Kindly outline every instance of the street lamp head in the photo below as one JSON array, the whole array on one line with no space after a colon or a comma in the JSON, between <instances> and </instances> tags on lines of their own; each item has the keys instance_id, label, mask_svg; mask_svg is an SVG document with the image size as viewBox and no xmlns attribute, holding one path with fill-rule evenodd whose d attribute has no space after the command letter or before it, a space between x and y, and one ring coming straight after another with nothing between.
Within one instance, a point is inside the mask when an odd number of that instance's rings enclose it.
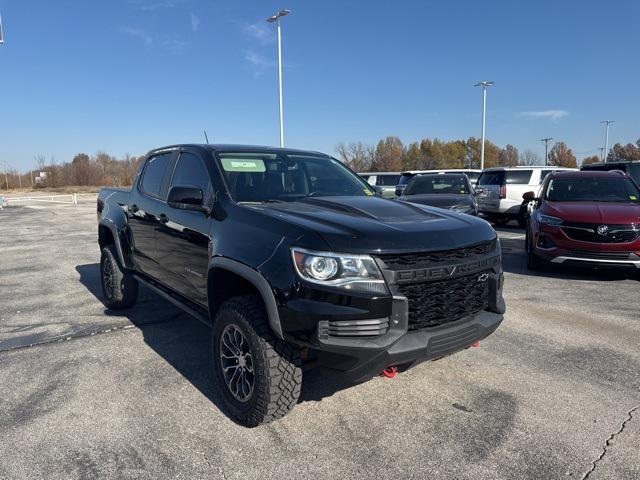
<instances>
[{"instance_id":1,"label":"street lamp head","mask_svg":"<svg viewBox=\"0 0 640 480\"><path fill-rule=\"evenodd\" d=\"M291 11L287 9L283 9L274 15L268 18L267 18L266 22L273 23L279 20L279 18L289 15Z\"/></svg>"},{"instance_id":2,"label":"street lamp head","mask_svg":"<svg viewBox=\"0 0 640 480\"><path fill-rule=\"evenodd\" d=\"M481 81L473 85L476 86L481 86L486 87L494 85L496 83L493 81Z\"/></svg>"}]
</instances>

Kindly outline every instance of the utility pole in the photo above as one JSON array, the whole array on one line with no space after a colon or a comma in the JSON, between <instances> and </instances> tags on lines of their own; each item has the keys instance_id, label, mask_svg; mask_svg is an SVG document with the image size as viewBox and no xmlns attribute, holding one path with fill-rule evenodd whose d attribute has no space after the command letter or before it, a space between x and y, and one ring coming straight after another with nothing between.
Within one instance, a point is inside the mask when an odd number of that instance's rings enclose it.
<instances>
[{"instance_id":1,"label":"utility pole","mask_svg":"<svg viewBox=\"0 0 640 480\"><path fill-rule=\"evenodd\" d=\"M604 159L605 163L607 161L608 153L608 146L609 130L609 126L610 124L616 122L613 120L605 120L600 122L601 124L605 124L605 138L604 155Z\"/></svg>"},{"instance_id":2,"label":"utility pole","mask_svg":"<svg viewBox=\"0 0 640 480\"><path fill-rule=\"evenodd\" d=\"M276 22L277 26L277 37L278 59L278 70L279 92L279 112L280 134L280 147L284 147L283 109L283 98L282 75L282 61L281 38L281 25L280 18L291 14L290 10L284 9L265 20L270 23Z\"/></svg>"},{"instance_id":3,"label":"utility pole","mask_svg":"<svg viewBox=\"0 0 640 480\"><path fill-rule=\"evenodd\" d=\"M482 81L473 85L476 86L482 86L483 91L482 122L481 147L480 169L483 170L484 168L485 138L486 126L486 91L487 87L494 85L495 82L491 81Z\"/></svg>"},{"instance_id":4,"label":"utility pole","mask_svg":"<svg viewBox=\"0 0 640 480\"><path fill-rule=\"evenodd\" d=\"M548 164L548 142L554 139L552 138L554 137L549 137L539 140L545 143L545 166L549 165Z\"/></svg>"}]
</instances>

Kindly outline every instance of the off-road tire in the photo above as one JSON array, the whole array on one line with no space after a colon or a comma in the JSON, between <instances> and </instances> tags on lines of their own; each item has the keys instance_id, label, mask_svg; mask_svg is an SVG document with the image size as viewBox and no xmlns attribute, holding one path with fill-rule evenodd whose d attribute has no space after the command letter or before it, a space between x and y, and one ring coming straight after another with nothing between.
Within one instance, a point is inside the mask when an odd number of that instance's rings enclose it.
<instances>
[{"instance_id":1,"label":"off-road tire","mask_svg":"<svg viewBox=\"0 0 640 480\"><path fill-rule=\"evenodd\" d=\"M138 283L131 273L123 268L119 263L117 254L114 244L108 244L102 250L101 255L100 270L101 284L103 295L103 302L107 308L114 310L119 310L129 308L136 303L138 295ZM109 287L108 282L109 274L113 288Z\"/></svg>"},{"instance_id":2,"label":"off-road tire","mask_svg":"<svg viewBox=\"0 0 640 480\"><path fill-rule=\"evenodd\" d=\"M214 375L228 411L235 420L247 427L254 427L283 417L293 409L299 398L302 381L301 359L298 348L275 337L270 328L262 299L257 295L242 295L225 301L216 314L212 336L212 347ZM220 341L224 330L230 324L241 331L248 344L253 360L253 390L249 398L243 402L234 397L224 377L222 366Z\"/></svg>"}]
</instances>

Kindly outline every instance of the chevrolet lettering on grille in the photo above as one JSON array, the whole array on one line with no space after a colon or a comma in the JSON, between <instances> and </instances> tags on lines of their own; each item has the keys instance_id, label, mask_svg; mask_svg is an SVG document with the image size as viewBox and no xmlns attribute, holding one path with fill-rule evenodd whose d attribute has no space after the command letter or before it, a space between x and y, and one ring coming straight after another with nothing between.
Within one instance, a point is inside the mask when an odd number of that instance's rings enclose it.
<instances>
[{"instance_id":1,"label":"chevrolet lettering on grille","mask_svg":"<svg viewBox=\"0 0 640 480\"><path fill-rule=\"evenodd\" d=\"M499 264L499 255L494 257L482 259L475 261L457 265L443 266L410 270L396 271L396 282L402 283L428 281L446 278L468 274L477 271L489 269Z\"/></svg>"}]
</instances>

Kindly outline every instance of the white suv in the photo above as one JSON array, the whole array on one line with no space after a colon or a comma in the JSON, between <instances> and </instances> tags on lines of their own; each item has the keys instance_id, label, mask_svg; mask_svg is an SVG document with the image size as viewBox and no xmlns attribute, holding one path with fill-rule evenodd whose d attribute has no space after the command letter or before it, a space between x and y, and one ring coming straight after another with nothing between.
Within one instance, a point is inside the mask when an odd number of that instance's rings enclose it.
<instances>
[{"instance_id":1,"label":"white suv","mask_svg":"<svg viewBox=\"0 0 640 480\"><path fill-rule=\"evenodd\" d=\"M497 225L503 225L512 220L517 220L520 226L524 226L527 212L527 202L523 202L522 195L529 191L537 192L548 174L555 171L568 170L575 170L577 169L549 166L529 166L527 167L498 167L485 169L479 179L476 188L478 195L479 212L483 214L492 222Z\"/></svg>"},{"instance_id":2,"label":"white suv","mask_svg":"<svg viewBox=\"0 0 640 480\"><path fill-rule=\"evenodd\" d=\"M383 197L388 198L394 198L396 187L401 177L401 172L365 172L357 174L372 186L379 187Z\"/></svg>"}]
</instances>

